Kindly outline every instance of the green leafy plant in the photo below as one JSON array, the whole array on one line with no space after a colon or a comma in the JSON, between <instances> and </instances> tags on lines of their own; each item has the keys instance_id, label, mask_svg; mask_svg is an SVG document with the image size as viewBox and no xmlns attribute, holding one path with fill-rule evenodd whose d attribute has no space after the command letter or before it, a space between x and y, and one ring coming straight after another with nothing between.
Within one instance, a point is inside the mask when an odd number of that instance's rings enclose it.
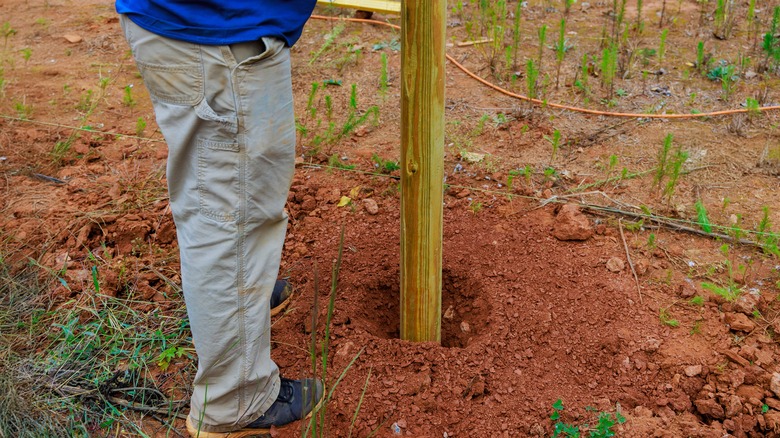
<instances>
[{"instance_id":1,"label":"green leafy plant","mask_svg":"<svg viewBox=\"0 0 780 438\"><path fill-rule=\"evenodd\" d=\"M711 80L716 81L721 81L724 98L725 100L734 92L734 85L738 77L736 74L734 66L721 61L721 63L707 73L707 77Z\"/></svg>"},{"instance_id":2,"label":"green leafy plant","mask_svg":"<svg viewBox=\"0 0 780 438\"><path fill-rule=\"evenodd\" d=\"M174 359L180 358L185 355L186 351L183 347L177 346L171 346L161 352L157 359L157 364L162 371L166 371Z\"/></svg>"},{"instance_id":3,"label":"green leafy plant","mask_svg":"<svg viewBox=\"0 0 780 438\"><path fill-rule=\"evenodd\" d=\"M619 412L612 413L606 412L599 412L597 417L597 421L595 425L583 424L579 426L569 423L564 422L561 418L564 410L563 400L559 399L552 405L553 411L549 418L554 421L552 438L564 437L569 438L578 438L582 436L581 431L587 432L587 437L592 438L607 438L614 437L616 432L612 429L617 425L625 423L627 419ZM586 410L598 412L595 408L586 408Z\"/></svg>"},{"instance_id":4,"label":"green leafy plant","mask_svg":"<svg viewBox=\"0 0 780 438\"><path fill-rule=\"evenodd\" d=\"M372 160L375 164L375 166L380 172L385 173L391 173L395 171L400 170L400 163L397 161L381 159L375 152L372 156Z\"/></svg>"}]
</instances>

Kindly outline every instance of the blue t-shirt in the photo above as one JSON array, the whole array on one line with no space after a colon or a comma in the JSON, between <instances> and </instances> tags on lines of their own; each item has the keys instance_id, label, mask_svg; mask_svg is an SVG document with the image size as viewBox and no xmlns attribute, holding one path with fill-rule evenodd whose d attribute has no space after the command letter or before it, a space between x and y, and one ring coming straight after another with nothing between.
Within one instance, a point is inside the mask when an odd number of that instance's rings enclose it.
<instances>
[{"instance_id":1,"label":"blue t-shirt","mask_svg":"<svg viewBox=\"0 0 780 438\"><path fill-rule=\"evenodd\" d=\"M149 31L165 37L206 45L225 45L258 40L262 37L274 36L282 39L291 47L301 35L303 26L312 13L316 0L228 0L224 1L204 0L116 0L116 9L118 13L125 14L137 25Z\"/></svg>"}]
</instances>

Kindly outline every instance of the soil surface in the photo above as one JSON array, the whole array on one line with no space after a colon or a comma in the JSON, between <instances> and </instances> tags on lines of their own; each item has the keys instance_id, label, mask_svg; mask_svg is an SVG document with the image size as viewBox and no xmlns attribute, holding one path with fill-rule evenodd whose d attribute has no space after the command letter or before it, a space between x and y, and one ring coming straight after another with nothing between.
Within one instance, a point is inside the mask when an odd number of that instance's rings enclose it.
<instances>
[{"instance_id":1,"label":"soil surface","mask_svg":"<svg viewBox=\"0 0 780 438\"><path fill-rule=\"evenodd\" d=\"M396 31L376 25L311 20L293 53L296 108L299 123L298 162L287 206L290 220L280 276L289 277L297 290L291 308L273 322L273 357L286 377L301 378L312 374L311 339L324 337L332 270L342 228L345 236L328 349L328 380L332 385L347 369L327 405L326 436L504 437L553 435L553 404L563 401L560 421L580 426L583 436L595 428L599 412L627 419L612 428L621 437L669 437L778 436L780 429L778 259L755 245L704 236L695 205L700 200L711 224L745 229L744 239L757 241L780 220L777 175L780 156L776 113L672 121L599 116L535 107L489 90L448 64L441 345L399 340L399 171L391 164L399 159L399 55ZM0 225L5 263L13 267L35 259L44 277L66 265L61 279L42 291L54 311L65 311L96 295L91 260L100 259L100 294L122 300L136 311L181 315L176 237L165 190L166 146L155 124L151 104L124 42L111 1L2 1L0 15L15 31L4 42L0 130ZM613 98L599 84L597 60L591 64L588 94L576 87L582 56L600 57L598 36L613 2L575 3L570 13L567 35L572 45L555 88L555 53L544 48L544 99L606 111L688 113L740 108L749 96L767 105L777 101L777 74L760 67L764 57L746 30L747 1L735 5L734 35L722 40L714 37L714 6L683 0L666 5L663 28L669 29L665 58L634 56L631 71L617 80ZM448 20L448 52L483 77L525 95L525 80L492 73L486 45L457 46L470 38L466 26L475 4L458 13L453 2ZM548 46L554 45L562 7L532 0L523 10L522 62L537 55L537 26L549 24ZM186 399L196 359L191 355L173 359L167 371L152 367L161 391L172 400ZM703 41L714 62L746 58L729 93L695 69L697 41ZM151 437L186 433L182 419L126 411L131 421ZM645 31L630 37L631 48L658 48L661 1L644 4ZM657 181L660 153L667 133L675 139L668 155L686 153L669 194L670 169ZM132 427L91 427L93 436L137 436ZM343 135L335 135L350 118L370 113L376 104L378 121L367 119ZM761 5L757 20L762 36L771 21L771 5ZM701 283L737 291L730 301ZM388 60L386 91L382 85L382 55ZM636 20L636 4L629 2L626 23ZM275 431L276 436L301 436L300 429ZM356 84L356 111L349 106L352 84ZM562 135L557 151L551 152L556 130ZM45 352L45 341L26 349ZM714 232L734 236L734 230L715 228ZM664 221L638 219L651 213Z\"/></svg>"}]
</instances>

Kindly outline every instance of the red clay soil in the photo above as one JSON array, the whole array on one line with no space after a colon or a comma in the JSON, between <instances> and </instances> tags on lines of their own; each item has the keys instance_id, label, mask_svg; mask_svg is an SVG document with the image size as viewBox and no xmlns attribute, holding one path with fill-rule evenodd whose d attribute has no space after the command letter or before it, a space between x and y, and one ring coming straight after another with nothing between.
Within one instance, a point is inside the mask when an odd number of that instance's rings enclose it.
<instances>
[{"instance_id":1,"label":"red clay soil","mask_svg":"<svg viewBox=\"0 0 780 438\"><path fill-rule=\"evenodd\" d=\"M361 169L374 170L373 154L397 159L398 108L383 102L380 126L361 128L343 141L320 152L301 138L299 162L287 205L290 220L280 275L290 277L297 291L290 310L274 321L272 355L286 377L299 378L311 375L312 308L317 308L317 339L324 337L331 276L343 227L345 236L328 356L328 380L333 384L354 359L327 405L326 434L331 437L403 436L424 437L539 437L553 434L552 406L559 398L563 403L562 422L596 425L598 412L619 413L628 420L613 427L620 437L780 437L780 380L775 333L779 332L775 260L750 247L734 247L730 256L751 266L734 280L745 293L734 303L702 289L701 282L725 273L719 241L660 228L629 228L630 220L573 206L585 197L567 197L571 188L602 179L593 168L614 152L628 165L649 168L667 128L694 136L685 146L695 152L727 135L718 122L665 126L556 114L571 141L558 162L560 175L550 180L540 175L550 159L546 137L554 132L553 116L536 115L450 71L448 78L448 120L460 120L465 128L449 125L448 142L456 143L475 126L483 109L512 105L506 125L477 134L475 149L502 158L496 164L462 161L448 145L444 221L442 345L399 340L399 192L396 178L324 167L332 153ZM148 267L155 266L177 282L178 258L173 224L165 193L165 145L154 128L150 103L126 51L110 2L83 1L34 5L22 0L5 0L0 13L18 29L13 48L33 47L30 65L16 58L14 70L7 68L2 114L14 116L18 101L35 104L34 121L0 118L0 170L2 177L0 228L12 262L31 257L53 270L67 262L69 290L61 287L46 291L59 307L90 288L91 274L80 267L89 254L110 254L115 264L104 269L103 293L121 298L130 289L138 311L175 309L173 288ZM601 187L607 195L633 204L650 203L666 214L690 217L694 198L720 202L729 195L735 204L712 213L712 220L726 223L739 204L752 219L764 204L777 208L777 180L764 172L754 172L762 144L730 139L710 163L731 163L683 179L675 203L663 204L647 179L628 180ZM332 66L337 54L322 60L324 67L306 65L333 23L313 22L294 51L296 108L303 116L311 82L340 77L364 90L376 86L378 57L367 48L392 37L388 30L356 25L343 34L363 41L366 58L342 71ZM125 136L82 134L60 164L51 163L49 150L70 135L80 95L110 73L114 79L97 113L88 120L95 129ZM517 176L512 192L506 189L507 171L534 162L538 173L531 182ZM137 421L149 435L166 436L156 420L138 414ZM168 396L187 394L190 374L165 387ZM137 106L122 106L123 88L133 83ZM132 138L138 117L149 121L144 140ZM729 193L716 191L718 172L725 172ZM390 77L398 78L398 54L390 52ZM334 101L345 102L350 87L333 88ZM643 93L631 105L642 108L656 97ZM276 431L275 436L301 436L300 429ZM595 8L581 17L597 17L607 6ZM754 134L768 143L774 134L761 131ZM50 19L48 28L34 24L40 17ZM703 306L689 304L696 295L703 297ZM65 34L80 36L80 42L67 42ZM352 198L349 205L337 206L344 195ZM390 100L397 98L397 87L391 86ZM184 434L183 421L172 422ZM119 273L120 263L132 272ZM647 244L652 230L656 244ZM112 436L119 431L95 431Z\"/></svg>"}]
</instances>

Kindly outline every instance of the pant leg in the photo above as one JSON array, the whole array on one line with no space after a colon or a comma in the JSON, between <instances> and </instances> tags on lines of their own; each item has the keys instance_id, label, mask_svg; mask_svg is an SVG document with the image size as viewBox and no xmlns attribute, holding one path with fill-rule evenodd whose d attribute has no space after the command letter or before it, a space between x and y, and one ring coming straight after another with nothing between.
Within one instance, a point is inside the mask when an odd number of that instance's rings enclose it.
<instances>
[{"instance_id":1,"label":"pant leg","mask_svg":"<svg viewBox=\"0 0 780 438\"><path fill-rule=\"evenodd\" d=\"M205 431L222 432L243 427L268 409L279 393L279 371L270 357L270 297L278 271L287 222L284 207L293 172L295 137L289 57L289 51L279 39L264 38L264 52L238 62L228 46L205 46L164 38L142 29L123 16L122 26L153 102L157 121L169 147L167 174L171 207L176 225L180 252L183 289L198 361L191 404L191 419Z\"/></svg>"}]
</instances>

